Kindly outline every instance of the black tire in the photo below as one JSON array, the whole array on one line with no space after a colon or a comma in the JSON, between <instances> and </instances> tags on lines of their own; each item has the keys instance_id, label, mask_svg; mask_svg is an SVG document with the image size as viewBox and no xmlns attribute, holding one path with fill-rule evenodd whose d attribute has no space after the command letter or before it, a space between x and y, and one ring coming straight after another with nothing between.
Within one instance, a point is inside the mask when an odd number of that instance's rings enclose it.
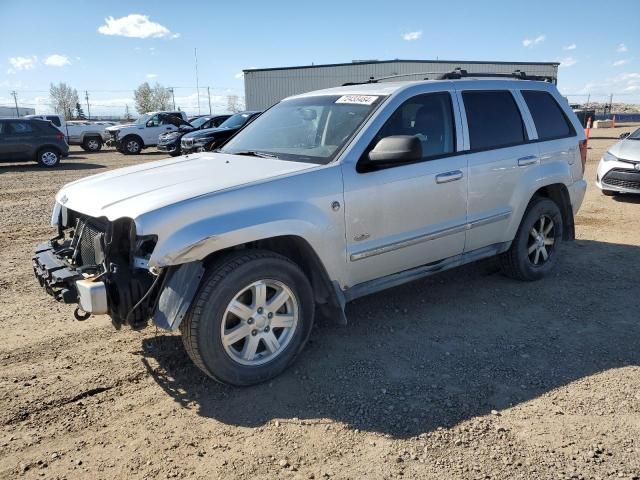
<instances>
[{"instance_id":1,"label":"black tire","mask_svg":"<svg viewBox=\"0 0 640 480\"><path fill-rule=\"evenodd\" d=\"M548 198L540 197L534 197L528 206L515 237L509 250L499 256L502 271L505 275L518 280L533 281L540 279L548 274L555 266L558 260L558 254L561 249L563 226L562 214L557 204ZM538 241L545 243L544 239L537 241L532 232L539 223L542 217L546 218L545 229L549 226L549 220L553 221L552 228L548 233L549 239L553 238L553 244L544 246L544 250L548 256L546 260L541 253L536 252ZM529 254L531 248L535 249Z\"/></svg>"},{"instance_id":2,"label":"black tire","mask_svg":"<svg viewBox=\"0 0 640 480\"><path fill-rule=\"evenodd\" d=\"M619 194L619 192L610 190L604 190L603 188L602 193L603 195L608 196L615 196Z\"/></svg>"},{"instance_id":3,"label":"black tire","mask_svg":"<svg viewBox=\"0 0 640 480\"><path fill-rule=\"evenodd\" d=\"M128 136L123 139L121 143L122 152L126 155L135 155L140 154L142 149L143 145L141 141L138 137L134 136Z\"/></svg>"},{"instance_id":4,"label":"black tire","mask_svg":"<svg viewBox=\"0 0 640 480\"><path fill-rule=\"evenodd\" d=\"M211 378L223 383L239 386L248 386L266 381L278 375L292 363L304 347L312 329L314 313L314 303L312 289L307 278L297 265L285 257L268 251L250 250L227 255L209 267L188 314L180 325L183 343L188 354L194 363ZM273 359L260 365L241 365L226 351L221 338L221 329L227 307L237 294L248 285L264 279L274 280L285 284L293 294L298 304L298 322L290 337L289 341Z\"/></svg>"},{"instance_id":5,"label":"black tire","mask_svg":"<svg viewBox=\"0 0 640 480\"><path fill-rule=\"evenodd\" d=\"M169 155L172 157L176 157L181 155L181 152L178 150L173 151L169 152Z\"/></svg>"},{"instance_id":6,"label":"black tire","mask_svg":"<svg viewBox=\"0 0 640 480\"><path fill-rule=\"evenodd\" d=\"M61 154L59 150L53 147L44 147L39 150L36 155L36 159L38 163L41 167L48 168L52 168L56 167L60 164Z\"/></svg>"},{"instance_id":7,"label":"black tire","mask_svg":"<svg viewBox=\"0 0 640 480\"><path fill-rule=\"evenodd\" d=\"M103 140L99 137L89 137L84 139L82 147L85 151L92 152L96 152L101 150L103 145Z\"/></svg>"}]
</instances>

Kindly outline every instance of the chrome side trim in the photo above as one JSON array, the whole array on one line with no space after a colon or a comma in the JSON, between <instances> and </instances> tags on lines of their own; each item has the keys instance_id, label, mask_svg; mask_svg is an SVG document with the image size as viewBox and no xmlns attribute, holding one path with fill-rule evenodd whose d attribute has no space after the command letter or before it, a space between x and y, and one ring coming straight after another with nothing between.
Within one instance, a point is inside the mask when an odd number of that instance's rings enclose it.
<instances>
[{"instance_id":1,"label":"chrome side trim","mask_svg":"<svg viewBox=\"0 0 640 480\"><path fill-rule=\"evenodd\" d=\"M443 229L385 245L355 253L350 255L350 260L355 261L379 255L425 242L441 238L445 236L466 231L467 230L506 219L510 217L512 210L507 211L492 215L456 226Z\"/></svg>"}]
</instances>

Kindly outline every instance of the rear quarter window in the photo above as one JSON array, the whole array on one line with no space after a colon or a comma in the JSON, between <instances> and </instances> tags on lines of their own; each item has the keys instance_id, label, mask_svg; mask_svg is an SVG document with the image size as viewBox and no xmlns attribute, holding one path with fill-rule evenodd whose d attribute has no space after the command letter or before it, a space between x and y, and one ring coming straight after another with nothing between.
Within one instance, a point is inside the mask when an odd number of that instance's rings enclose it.
<instances>
[{"instance_id":1,"label":"rear quarter window","mask_svg":"<svg viewBox=\"0 0 640 480\"><path fill-rule=\"evenodd\" d=\"M61 125L61 123L59 117L53 116L47 116L46 119L50 121L56 126L60 127Z\"/></svg>"},{"instance_id":2,"label":"rear quarter window","mask_svg":"<svg viewBox=\"0 0 640 480\"><path fill-rule=\"evenodd\" d=\"M521 91L523 97L531 114L540 140L546 140L570 137L576 134L563 111L551 94L541 91Z\"/></svg>"},{"instance_id":3,"label":"rear quarter window","mask_svg":"<svg viewBox=\"0 0 640 480\"><path fill-rule=\"evenodd\" d=\"M523 143L527 140L521 115L518 107L510 91L464 91L462 94L468 125L471 150L485 150L511 146Z\"/></svg>"}]
</instances>

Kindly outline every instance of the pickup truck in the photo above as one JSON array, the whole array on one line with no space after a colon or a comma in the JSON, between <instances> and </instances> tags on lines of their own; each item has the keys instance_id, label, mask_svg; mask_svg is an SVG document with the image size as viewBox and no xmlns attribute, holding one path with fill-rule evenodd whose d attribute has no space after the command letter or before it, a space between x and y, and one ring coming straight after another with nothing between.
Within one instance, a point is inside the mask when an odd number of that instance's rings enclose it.
<instances>
[{"instance_id":1,"label":"pickup truck","mask_svg":"<svg viewBox=\"0 0 640 480\"><path fill-rule=\"evenodd\" d=\"M163 112L150 112L141 116L135 123L115 126L107 128L107 131L110 136L109 144L115 146L118 151L126 155L139 154L141 150L150 147L157 146L160 134L178 130L180 125L187 121L187 117L185 113L181 111L169 111Z\"/></svg>"},{"instance_id":2,"label":"pickup truck","mask_svg":"<svg viewBox=\"0 0 640 480\"><path fill-rule=\"evenodd\" d=\"M66 122L62 115L52 114L44 115L28 115L23 118L48 120L59 130L64 134L66 140L69 145L79 145L86 151L94 152L100 150L109 137L105 128L115 125L115 122L103 121L92 122L90 121L72 121Z\"/></svg>"}]
</instances>

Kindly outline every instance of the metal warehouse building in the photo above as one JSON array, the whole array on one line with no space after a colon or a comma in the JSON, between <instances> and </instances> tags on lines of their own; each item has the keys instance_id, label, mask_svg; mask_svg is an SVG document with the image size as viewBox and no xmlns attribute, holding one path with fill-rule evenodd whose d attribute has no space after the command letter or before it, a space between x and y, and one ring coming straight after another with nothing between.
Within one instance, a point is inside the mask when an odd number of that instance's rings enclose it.
<instances>
[{"instance_id":1,"label":"metal warehouse building","mask_svg":"<svg viewBox=\"0 0 640 480\"><path fill-rule=\"evenodd\" d=\"M20 117L26 115L30 115L35 114L35 109L27 107L19 107L17 113L15 107L11 106L0 106L0 117Z\"/></svg>"},{"instance_id":2,"label":"metal warehouse building","mask_svg":"<svg viewBox=\"0 0 640 480\"><path fill-rule=\"evenodd\" d=\"M338 86L351 82L365 82L371 78L415 73L397 80L421 80L427 77L432 78L441 73L447 73L459 68L472 72L493 73L511 73L518 69L526 74L551 77L556 80L559 63L474 61L450 60L396 60L383 61L355 61L348 63L244 70L245 100L247 110L262 110L289 96L310 91ZM426 72L435 74L430 77Z\"/></svg>"}]
</instances>

